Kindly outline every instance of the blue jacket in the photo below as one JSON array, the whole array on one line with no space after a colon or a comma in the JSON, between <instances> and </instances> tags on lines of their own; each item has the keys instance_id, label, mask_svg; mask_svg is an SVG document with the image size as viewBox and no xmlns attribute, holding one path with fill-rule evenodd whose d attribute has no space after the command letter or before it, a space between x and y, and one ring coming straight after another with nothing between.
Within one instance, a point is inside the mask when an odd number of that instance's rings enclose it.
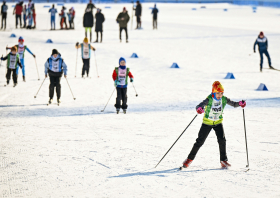
<instances>
[{"instance_id":1,"label":"blue jacket","mask_svg":"<svg viewBox=\"0 0 280 198\"><path fill-rule=\"evenodd\" d=\"M266 37L261 38L259 37L258 37L255 42L254 45L254 52L255 50L255 46L258 45L259 51L263 51L267 50L268 46L268 41Z\"/></svg>"},{"instance_id":2,"label":"blue jacket","mask_svg":"<svg viewBox=\"0 0 280 198\"><path fill-rule=\"evenodd\" d=\"M55 17L56 12L57 14L57 9L53 8L49 9L49 11L50 12L52 17Z\"/></svg>"},{"instance_id":3,"label":"blue jacket","mask_svg":"<svg viewBox=\"0 0 280 198\"><path fill-rule=\"evenodd\" d=\"M50 58L49 57L45 64L45 73L47 76L48 70L51 70L53 72L62 72L62 69L65 76L66 74L67 76L67 65L66 65L61 57L60 53L55 59L52 55ZM58 67L53 66L52 62L58 63L57 66Z\"/></svg>"}]
</instances>

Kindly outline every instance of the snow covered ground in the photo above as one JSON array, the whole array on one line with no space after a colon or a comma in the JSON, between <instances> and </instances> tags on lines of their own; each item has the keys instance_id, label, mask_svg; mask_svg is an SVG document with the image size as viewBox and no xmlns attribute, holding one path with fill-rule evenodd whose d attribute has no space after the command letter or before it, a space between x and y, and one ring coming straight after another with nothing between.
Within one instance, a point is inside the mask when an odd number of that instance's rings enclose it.
<instances>
[{"instance_id":1,"label":"snow covered ground","mask_svg":"<svg viewBox=\"0 0 280 198\"><path fill-rule=\"evenodd\" d=\"M76 42L82 42L84 35L82 20L85 4L75 5L77 15L75 19L76 31L50 31L48 8L43 8L43 4L36 4L37 14L37 30L14 29L14 17L9 3L8 31L0 33L0 54L6 54L5 46L16 44L19 36L24 36L25 44L36 54L40 77L39 82L34 59L30 54L26 53L26 83L22 82L20 73L18 87L5 86L5 66L0 68L0 197L153 197L216 197L280 197L280 135L280 99L279 72L270 70L259 71L259 54L252 54L253 44L259 32L263 31L268 38L273 67L280 69L280 29L279 24L280 10L271 8L258 8L257 13L253 13L251 7L247 6L242 7L225 4L207 4L207 9L201 9L199 4L159 4L159 29L153 31L150 10L153 4L143 4L143 30L139 31L129 29L129 43L119 43L118 34L118 25L115 20L124 5L131 12L131 4L100 4L106 19L104 26L104 43L92 45L97 48L96 55L100 78L97 78L94 57L91 61L91 79L80 79L82 63L79 51L77 79L75 77L76 51L74 47ZM212 131L190 168L181 172L177 170L189 153L195 140L202 121L202 114L197 118L167 156L156 169L154 167L196 114L194 107L211 92L211 85L217 79L225 86L225 95L233 100L247 99L245 111L247 128L250 168L249 172L241 171L247 166L242 112L241 108L226 107L224 114L224 123L229 161L233 167L229 170L220 170L219 151L215 133ZM74 94L77 99L74 101L65 79L62 79L62 106L47 106L49 79L45 81L36 99L34 97L42 82L44 75L44 64L54 47L59 50L69 68L68 79ZM120 56L127 58L127 63L135 77L134 84L139 95L137 98L131 83L128 89L128 114L116 115L114 107L115 93L110 101L104 113L101 112L114 88L111 76ZM255 91L260 83L265 83L269 90L265 92ZM233 72L236 80L225 80L226 72ZM181 69L169 69L173 62L177 62ZM132 53L138 53L139 59L129 58ZM54 44L46 44L46 39L52 39ZM15 33L18 38L9 38L11 33ZM266 57L263 66L268 68ZM73 5L65 4L68 9ZM109 5L112 9L103 9Z\"/></svg>"}]
</instances>

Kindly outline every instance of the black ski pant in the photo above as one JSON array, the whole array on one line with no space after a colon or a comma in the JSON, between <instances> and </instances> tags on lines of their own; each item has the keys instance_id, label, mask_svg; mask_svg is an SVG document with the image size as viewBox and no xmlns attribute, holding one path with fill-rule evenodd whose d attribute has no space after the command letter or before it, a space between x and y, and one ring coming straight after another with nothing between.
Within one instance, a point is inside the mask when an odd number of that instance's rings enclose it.
<instances>
[{"instance_id":1,"label":"black ski pant","mask_svg":"<svg viewBox=\"0 0 280 198\"><path fill-rule=\"evenodd\" d=\"M140 16L136 16L137 28L141 28L141 17Z\"/></svg>"},{"instance_id":2,"label":"black ski pant","mask_svg":"<svg viewBox=\"0 0 280 198\"><path fill-rule=\"evenodd\" d=\"M86 73L88 77L89 73L90 65L90 59L82 59L83 61L82 76L86 75L84 74Z\"/></svg>"},{"instance_id":3,"label":"black ski pant","mask_svg":"<svg viewBox=\"0 0 280 198\"><path fill-rule=\"evenodd\" d=\"M21 15L16 15L16 29L18 25L18 19L20 23L20 27L22 27L22 24Z\"/></svg>"},{"instance_id":4,"label":"black ski pant","mask_svg":"<svg viewBox=\"0 0 280 198\"><path fill-rule=\"evenodd\" d=\"M153 18L153 29L157 29L157 19Z\"/></svg>"},{"instance_id":5,"label":"black ski pant","mask_svg":"<svg viewBox=\"0 0 280 198\"><path fill-rule=\"evenodd\" d=\"M2 13L2 17L1 26L1 30L4 26L4 29L6 29L6 25L7 13ZM5 22L5 26L4 24Z\"/></svg>"},{"instance_id":6,"label":"black ski pant","mask_svg":"<svg viewBox=\"0 0 280 198\"><path fill-rule=\"evenodd\" d=\"M102 31L96 31L96 40L98 43L98 33L100 32L101 37L100 42L102 42L103 35Z\"/></svg>"},{"instance_id":7,"label":"black ski pant","mask_svg":"<svg viewBox=\"0 0 280 198\"><path fill-rule=\"evenodd\" d=\"M116 104L115 105L116 109L120 109L121 108L125 110L125 108L126 110L128 106L127 103L127 88L116 88L117 92ZM122 101L122 106L121 103L121 99Z\"/></svg>"},{"instance_id":8,"label":"black ski pant","mask_svg":"<svg viewBox=\"0 0 280 198\"><path fill-rule=\"evenodd\" d=\"M119 36L121 41L122 39L122 35L121 37L122 30L124 30L126 34L126 40L128 40L128 36L127 27L120 27L120 31Z\"/></svg>"},{"instance_id":9,"label":"black ski pant","mask_svg":"<svg viewBox=\"0 0 280 198\"><path fill-rule=\"evenodd\" d=\"M188 157L188 159L194 160L195 157L198 151L202 145L203 145L211 130L214 129L214 130L216 134L219 145L220 155L220 160L223 161L227 161L226 146L226 141L224 132L223 125L221 124L210 126L211 125L202 124L202 125L199 132L198 137L196 140L196 143L194 144L192 149Z\"/></svg>"},{"instance_id":10,"label":"black ski pant","mask_svg":"<svg viewBox=\"0 0 280 198\"><path fill-rule=\"evenodd\" d=\"M269 54L267 50L261 50L259 51L260 55L260 67L262 70L263 64L263 54L265 54L268 60L269 66L271 66L271 59Z\"/></svg>"},{"instance_id":11,"label":"black ski pant","mask_svg":"<svg viewBox=\"0 0 280 198\"><path fill-rule=\"evenodd\" d=\"M56 87L56 91L57 99L60 99L61 95L61 85L60 83L61 77L57 76L50 76L50 82L49 91L49 95L50 99L53 99L54 93L54 87Z\"/></svg>"},{"instance_id":12,"label":"black ski pant","mask_svg":"<svg viewBox=\"0 0 280 198\"><path fill-rule=\"evenodd\" d=\"M12 82L17 83L17 78L16 69L9 69L8 67L6 77L7 81L9 81L11 77L11 73L14 73L12 74L13 80L14 81Z\"/></svg>"}]
</instances>

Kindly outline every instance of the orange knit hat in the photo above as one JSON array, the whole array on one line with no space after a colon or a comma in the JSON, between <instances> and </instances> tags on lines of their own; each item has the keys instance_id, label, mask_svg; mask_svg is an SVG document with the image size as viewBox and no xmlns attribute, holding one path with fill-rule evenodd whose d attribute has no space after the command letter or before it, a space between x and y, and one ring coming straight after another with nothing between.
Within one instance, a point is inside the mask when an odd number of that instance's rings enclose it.
<instances>
[{"instance_id":1,"label":"orange knit hat","mask_svg":"<svg viewBox=\"0 0 280 198\"><path fill-rule=\"evenodd\" d=\"M219 92L224 92L224 89L222 85L219 81L215 81L212 86L212 93Z\"/></svg>"}]
</instances>

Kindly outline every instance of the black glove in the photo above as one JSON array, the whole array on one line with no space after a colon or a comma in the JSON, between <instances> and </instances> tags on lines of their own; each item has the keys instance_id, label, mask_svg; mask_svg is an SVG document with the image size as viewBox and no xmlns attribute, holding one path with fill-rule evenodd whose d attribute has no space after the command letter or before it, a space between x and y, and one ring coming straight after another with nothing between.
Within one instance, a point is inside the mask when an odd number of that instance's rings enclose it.
<instances>
[{"instance_id":1,"label":"black glove","mask_svg":"<svg viewBox=\"0 0 280 198\"><path fill-rule=\"evenodd\" d=\"M22 69L22 66L19 67Z\"/></svg>"},{"instance_id":2,"label":"black glove","mask_svg":"<svg viewBox=\"0 0 280 198\"><path fill-rule=\"evenodd\" d=\"M33 57L36 58L35 54L33 54Z\"/></svg>"},{"instance_id":3,"label":"black glove","mask_svg":"<svg viewBox=\"0 0 280 198\"><path fill-rule=\"evenodd\" d=\"M77 42L76 44L77 48L79 46L79 42Z\"/></svg>"},{"instance_id":4,"label":"black glove","mask_svg":"<svg viewBox=\"0 0 280 198\"><path fill-rule=\"evenodd\" d=\"M255 53L256 53L255 49L254 52Z\"/></svg>"}]
</instances>

